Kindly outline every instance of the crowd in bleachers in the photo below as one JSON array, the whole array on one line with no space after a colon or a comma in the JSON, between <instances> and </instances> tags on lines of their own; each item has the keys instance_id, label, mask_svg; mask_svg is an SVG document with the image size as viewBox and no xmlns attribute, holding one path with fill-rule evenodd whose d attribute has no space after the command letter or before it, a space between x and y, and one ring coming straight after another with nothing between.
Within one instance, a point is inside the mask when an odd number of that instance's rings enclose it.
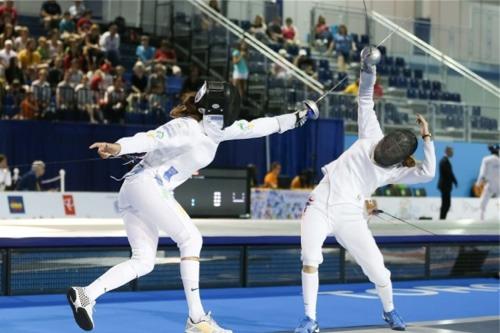
<instances>
[{"instance_id":1,"label":"crowd in bleachers","mask_svg":"<svg viewBox=\"0 0 500 333\"><path fill-rule=\"evenodd\" d=\"M183 89L197 89L201 84L194 67L185 88L184 81L174 48L168 40L154 40L158 47L153 47L148 36L138 37L127 31L125 22L121 17L109 24L101 24L93 21L92 12L86 9L82 1L76 1L68 8L62 8L58 1L45 1L41 4L39 20L24 16L16 11L15 1L5 0L0 7L0 97L2 101L0 112L1 119L35 119L81 121L96 123L155 123L165 120L167 112L176 101Z\"/></svg>"}]
</instances>

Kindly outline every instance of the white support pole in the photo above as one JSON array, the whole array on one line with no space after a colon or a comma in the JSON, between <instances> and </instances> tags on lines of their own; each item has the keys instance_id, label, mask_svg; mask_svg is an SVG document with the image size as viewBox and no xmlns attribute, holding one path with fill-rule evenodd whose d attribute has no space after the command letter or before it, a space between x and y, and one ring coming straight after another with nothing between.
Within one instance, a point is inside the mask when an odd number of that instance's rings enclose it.
<instances>
[{"instance_id":1,"label":"white support pole","mask_svg":"<svg viewBox=\"0 0 500 333\"><path fill-rule=\"evenodd\" d=\"M59 171L60 181L60 192L64 193L65 191L65 177L66 171L64 169L60 169Z\"/></svg>"}]
</instances>

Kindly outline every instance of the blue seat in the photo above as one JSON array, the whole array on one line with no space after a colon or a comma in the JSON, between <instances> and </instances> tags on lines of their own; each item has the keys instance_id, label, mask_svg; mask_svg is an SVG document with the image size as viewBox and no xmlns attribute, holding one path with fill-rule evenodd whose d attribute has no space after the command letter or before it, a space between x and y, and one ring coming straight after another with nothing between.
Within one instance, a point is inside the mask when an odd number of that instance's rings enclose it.
<instances>
[{"instance_id":1,"label":"blue seat","mask_svg":"<svg viewBox=\"0 0 500 333\"><path fill-rule=\"evenodd\" d=\"M412 77L412 73L411 69L407 68L404 68L402 72L404 77L409 78L411 78Z\"/></svg>"},{"instance_id":2,"label":"blue seat","mask_svg":"<svg viewBox=\"0 0 500 333\"><path fill-rule=\"evenodd\" d=\"M389 70L388 66L384 64L380 64L377 68L377 73L380 75L384 75L382 76L388 75L389 71Z\"/></svg>"},{"instance_id":3,"label":"blue seat","mask_svg":"<svg viewBox=\"0 0 500 333\"><path fill-rule=\"evenodd\" d=\"M398 76L397 79L397 87L400 88L407 88L408 84L408 79L403 76Z\"/></svg>"},{"instance_id":4,"label":"blue seat","mask_svg":"<svg viewBox=\"0 0 500 333\"><path fill-rule=\"evenodd\" d=\"M401 57L396 57L395 61L395 65L398 67L405 67L405 59Z\"/></svg>"},{"instance_id":5,"label":"blue seat","mask_svg":"<svg viewBox=\"0 0 500 333\"><path fill-rule=\"evenodd\" d=\"M389 74L393 76L399 76L400 73L400 69L399 68L395 66L391 66L390 68L389 66Z\"/></svg>"},{"instance_id":6,"label":"blue seat","mask_svg":"<svg viewBox=\"0 0 500 333\"><path fill-rule=\"evenodd\" d=\"M441 91L441 82L437 81L432 81L432 90L439 91Z\"/></svg>"},{"instance_id":7,"label":"blue seat","mask_svg":"<svg viewBox=\"0 0 500 333\"><path fill-rule=\"evenodd\" d=\"M415 69L413 72L413 75L415 79L422 79L423 77L423 71L419 69Z\"/></svg>"},{"instance_id":8,"label":"blue seat","mask_svg":"<svg viewBox=\"0 0 500 333\"><path fill-rule=\"evenodd\" d=\"M431 82L428 80L422 80L421 83L422 89L426 90L430 90L431 88Z\"/></svg>"},{"instance_id":9,"label":"blue seat","mask_svg":"<svg viewBox=\"0 0 500 333\"><path fill-rule=\"evenodd\" d=\"M299 47L296 45L288 45L287 49L287 53L291 55L292 56L297 56L299 52Z\"/></svg>"},{"instance_id":10,"label":"blue seat","mask_svg":"<svg viewBox=\"0 0 500 333\"><path fill-rule=\"evenodd\" d=\"M433 100L438 100L440 99L440 95L441 95L439 91L431 90L429 96L430 99Z\"/></svg>"},{"instance_id":11,"label":"blue seat","mask_svg":"<svg viewBox=\"0 0 500 333\"><path fill-rule=\"evenodd\" d=\"M319 62L319 68L323 68L328 70L330 69L330 65L329 60L325 59L320 59Z\"/></svg>"},{"instance_id":12,"label":"blue seat","mask_svg":"<svg viewBox=\"0 0 500 333\"><path fill-rule=\"evenodd\" d=\"M420 87L420 83L418 79L412 78L409 80L409 84L411 88L418 89Z\"/></svg>"},{"instance_id":13,"label":"blue seat","mask_svg":"<svg viewBox=\"0 0 500 333\"><path fill-rule=\"evenodd\" d=\"M363 45L368 45L370 44L370 40L368 35L364 34L360 36L360 43Z\"/></svg>"},{"instance_id":14,"label":"blue seat","mask_svg":"<svg viewBox=\"0 0 500 333\"><path fill-rule=\"evenodd\" d=\"M251 27L251 22L247 20L244 20L240 21L240 26L243 30L248 31Z\"/></svg>"},{"instance_id":15,"label":"blue seat","mask_svg":"<svg viewBox=\"0 0 500 333\"><path fill-rule=\"evenodd\" d=\"M394 64L394 58L389 56L387 56L383 58L384 64L388 65L389 66L395 65Z\"/></svg>"},{"instance_id":16,"label":"blue seat","mask_svg":"<svg viewBox=\"0 0 500 333\"><path fill-rule=\"evenodd\" d=\"M353 42L356 44L360 43L359 42L359 35L356 33L351 33L351 37Z\"/></svg>"},{"instance_id":17,"label":"blue seat","mask_svg":"<svg viewBox=\"0 0 500 333\"><path fill-rule=\"evenodd\" d=\"M396 87L397 85L397 76L390 76L388 82L390 87Z\"/></svg>"},{"instance_id":18,"label":"blue seat","mask_svg":"<svg viewBox=\"0 0 500 333\"><path fill-rule=\"evenodd\" d=\"M472 106L472 115L475 116L481 116L481 107L479 106Z\"/></svg>"},{"instance_id":19,"label":"blue seat","mask_svg":"<svg viewBox=\"0 0 500 333\"><path fill-rule=\"evenodd\" d=\"M381 45L377 47L379 48L377 49L379 49L382 56L385 57L386 55L387 50L385 46Z\"/></svg>"},{"instance_id":20,"label":"blue seat","mask_svg":"<svg viewBox=\"0 0 500 333\"><path fill-rule=\"evenodd\" d=\"M144 114L143 113L135 112L129 112L125 113L125 123L128 124L144 124L144 122L143 118Z\"/></svg>"},{"instance_id":21,"label":"blue seat","mask_svg":"<svg viewBox=\"0 0 500 333\"><path fill-rule=\"evenodd\" d=\"M184 80L184 78L175 76L168 76L166 80L166 92L168 95L172 95L179 94L181 91L183 86Z\"/></svg>"},{"instance_id":22,"label":"blue seat","mask_svg":"<svg viewBox=\"0 0 500 333\"><path fill-rule=\"evenodd\" d=\"M417 98L418 94L418 90L413 88L409 88L408 90L407 88L407 95L406 93L407 98L411 98L413 99Z\"/></svg>"},{"instance_id":23,"label":"blue seat","mask_svg":"<svg viewBox=\"0 0 500 333\"><path fill-rule=\"evenodd\" d=\"M420 89L418 93L418 98L421 99L425 100L429 99L429 95L428 90Z\"/></svg>"}]
</instances>

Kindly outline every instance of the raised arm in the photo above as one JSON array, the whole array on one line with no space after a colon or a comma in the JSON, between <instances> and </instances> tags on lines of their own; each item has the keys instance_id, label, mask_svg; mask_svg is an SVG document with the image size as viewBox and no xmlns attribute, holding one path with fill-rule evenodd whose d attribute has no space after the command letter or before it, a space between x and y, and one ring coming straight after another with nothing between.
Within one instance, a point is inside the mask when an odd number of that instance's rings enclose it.
<instances>
[{"instance_id":1,"label":"raised arm","mask_svg":"<svg viewBox=\"0 0 500 333\"><path fill-rule=\"evenodd\" d=\"M374 91L374 87L376 80L376 65L380 60L380 52L375 46L366 46L361 52L361 68L358 98L358 135L360 139L369 138L374 138L378 139L384 136L382 131L374 109L374 103L373 99Z\"/></svg>"},{"instance_id":2,"label":"raised arm","mask_svg":"<svg viewBox=\"0 0 500 333\"><path fill-rule=\"evenodd\" d=\"M485 164L486 160L487 159L483 158L480 168L478 177L476 183L476 185L478 185L485 181L486 162Z\"/></svg>"}]
</instances>

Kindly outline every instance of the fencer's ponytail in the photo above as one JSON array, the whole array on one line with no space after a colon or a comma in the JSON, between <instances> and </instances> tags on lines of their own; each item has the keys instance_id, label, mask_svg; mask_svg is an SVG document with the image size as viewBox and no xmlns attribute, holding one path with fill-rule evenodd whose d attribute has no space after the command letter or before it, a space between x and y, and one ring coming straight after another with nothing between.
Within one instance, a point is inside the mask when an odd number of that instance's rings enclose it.
<instances>
[{"instance_id":1,"label":"fencer's ponytail","mask_svg":"<svg viewBox=\"0 0 500 333\"><path fill-rule=\"evenodd\" d=\"M194 102L196 93L194 92L183 94L182 99L182 103L176 106L171 110L170 115L173 118L190 117L198 121L202 120L202 115L197 109Z\"/></svg>"}]
</instances>

